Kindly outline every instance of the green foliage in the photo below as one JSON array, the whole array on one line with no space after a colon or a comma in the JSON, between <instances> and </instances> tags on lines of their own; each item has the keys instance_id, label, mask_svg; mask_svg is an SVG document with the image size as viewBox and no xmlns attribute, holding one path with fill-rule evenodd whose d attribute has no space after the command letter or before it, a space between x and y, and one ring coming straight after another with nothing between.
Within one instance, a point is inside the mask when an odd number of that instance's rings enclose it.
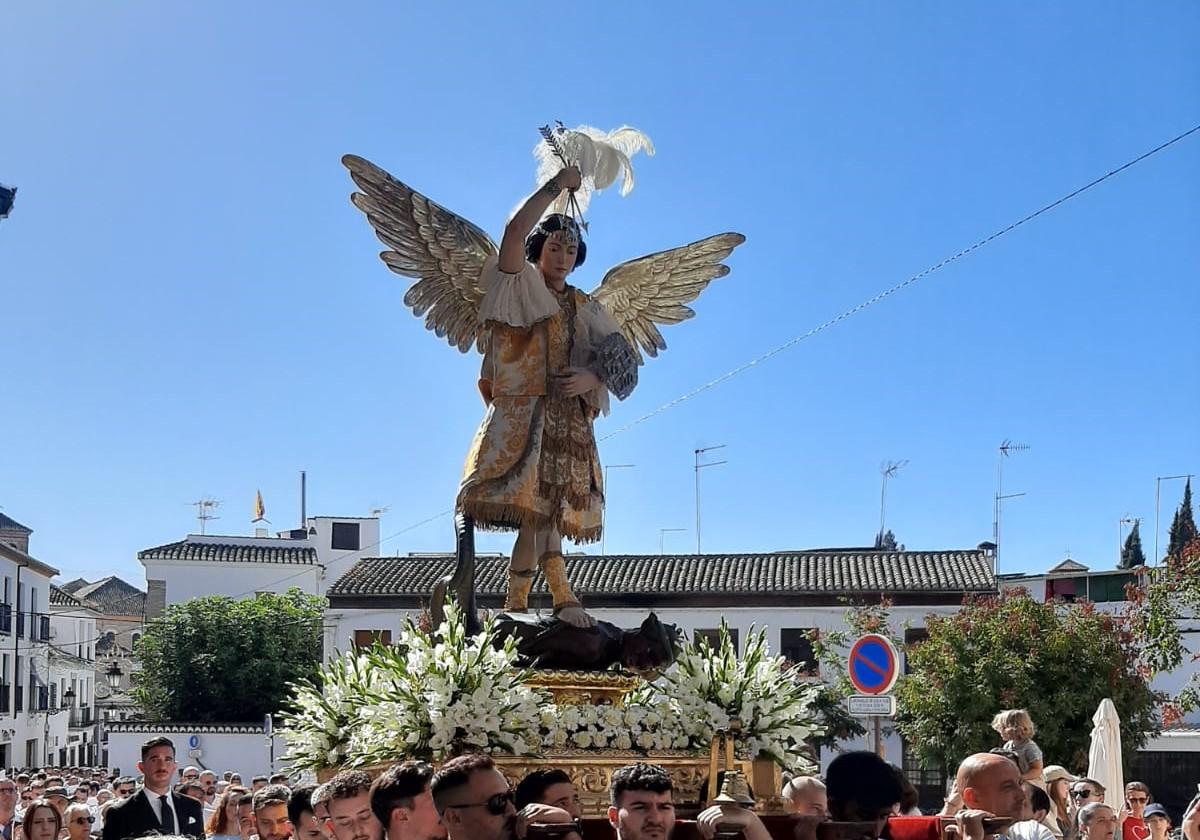
<instances>
[{"instance_id":1,"label":"green foliage","mask_svg":"<svg viewBox=\"0 0 1200 840\"><path fill-rule=\"evenodd\" d=\"M289 695L288 683L315 677L321 661L324 600L293 589L284 594L262 594L253 599L237 600L223 596L206 596L168 607L164 614L148 623L134 650L141 669L133 675L135 686L132 695L148 719L199 722L261 721L265 715L281 711Z\"/></svg>"},{"instance_id":2,"label":"green foliage","mask_svg":"<svg viewBox=\"0 0 1200 840\"><path fill-rule=\"evenodd\" d=\"M1200 538L1194 538L1168 557L1167 565L1152 569L1143 587L1127 587L1131 604L1128 617L1135 637L1142 648L1142 656L1151 674L1167 673L1189 665L1192 677L1180 693L1170 701L1163 714L1164 724L1170 724L1178 720L1182 714L1200 707L1200 670L1196 666L1200 653L1190 654L1182 639L1181 622L1200 613Z\"/></svg>"},{"instance_id":3,"label":"green foliage","mask_svg":"<svg viewBox=\"0 0 1200 840\"><path fill-rule=\"evenodd\" d=\"M1046 763L1085 768L1093 716L1102 698L1112 698L1120 717L1123 755L1128 765L1138 749L1159 728L1155 715L1157 699L1148 684L1149 670L1139 661L1136 644L1125 618L1099 612L1089 603L1065 604L1037 602L1022 592L994 598L967 601L959 612L950 616L928 616L929 638L908 650L909 673L897 686L898 728L926 767L952 769L965 755L999 746L999 738L989 725L994 714L1004 708L1027 708L1038 730L1035 739L1045 754Z\"/></svg>"},{"instance_id":4,"label":"green foliage","mask_svg":"<svg viewBox=\"0 0 1200 840\"><path fill-rule=\"evenodd\" d=\"M1183 498L1175 514L1169 530L1169 542L1167 552L1167 558L1178 557L1183 548L1199 535L1193 516L1190 477L1186 482Z\"/></svg>"},{"instance_id":5,"label":"green foliage","mask_svg":"<svg viewBox=\"0 0 1200 840\"><path fill-rule=\"evenodd\" d=\"M874 548L878 550L891 551L901 550L898 546L897 540L893 531L889 529L885 532L877 533L875 539Z\"/></svg>"},{"instance_id":6,"label":"green foliage","mask_svg":"<svg viewBox=\"0 0 1200 840\"><path fill-rule=\"evenodd\" d=\"M1119 569L1132 569L1145 566L1146 562L1139 531L1140 521L1135 519L1133 527L1123 546L1120 556Z\"/></svg>"}]
</instances>

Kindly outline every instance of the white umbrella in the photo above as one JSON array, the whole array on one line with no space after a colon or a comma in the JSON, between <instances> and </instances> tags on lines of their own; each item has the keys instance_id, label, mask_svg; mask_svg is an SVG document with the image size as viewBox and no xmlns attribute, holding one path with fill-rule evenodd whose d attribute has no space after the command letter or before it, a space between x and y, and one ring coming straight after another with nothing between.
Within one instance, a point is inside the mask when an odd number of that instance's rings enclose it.
<instances>
[{"instance_id":1,"label":"white umbrella","mask_svg":"<svg viewBox=\"0 0 1200 840\"><path fill-rule=\"evenodd\" d=\"M1105 786L1105 802L1117 813L1124 804L1124 784L1119 720L1116 709L1110 698L1104 698L1092 718L1094 726L1091 735L1087 776Z\"/></svg>"}]
</instances>

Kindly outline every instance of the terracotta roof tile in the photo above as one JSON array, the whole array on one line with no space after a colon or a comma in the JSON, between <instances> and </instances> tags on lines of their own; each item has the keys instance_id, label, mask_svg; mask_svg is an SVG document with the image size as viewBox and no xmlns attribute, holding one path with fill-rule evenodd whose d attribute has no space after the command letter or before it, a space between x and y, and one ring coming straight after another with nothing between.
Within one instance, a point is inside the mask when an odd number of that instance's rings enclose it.
<instances>
[{"instance_id":1,"label":"terracotta roof tile","mask_svg":"<svg viewBox=\"0 0 1200 840\"><path fill-rule=\"evenodd\" d=\"M576 555L565 558L569 575L579 596L627 594L674 596L828 594L894 592L917 593L991 592L997 588L989 556L979 549L932 552L825 551L727 555ZM438 578L453 571L454 559L448 556L376 557L359 560L329 591L329 596L395 595L427 596ZM507 558L479 557L477 564L477 591L483 596L503 594L506 584ZM535 580L535 592L545 591L540 574Z\"/></svg>"},{"instance_id":2,"label":"terracotta roof tile","mask_svg":"<svg viewBox=\"0 0 1200 840\"><path fill-rule=\"evenodd\" d=\"M187 560L192 561L277 563L311 565L317 562L316 548L311 547L267 545L260 545L190 542L185 540L140 551L137 556L139 560Z\"/></svg>"}]
</instances>

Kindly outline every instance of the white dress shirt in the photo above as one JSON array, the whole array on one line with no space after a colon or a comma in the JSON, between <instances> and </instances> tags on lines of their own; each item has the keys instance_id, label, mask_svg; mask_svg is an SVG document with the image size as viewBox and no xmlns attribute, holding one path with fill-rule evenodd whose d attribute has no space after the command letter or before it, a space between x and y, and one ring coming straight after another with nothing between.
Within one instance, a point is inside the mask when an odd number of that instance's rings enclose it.
<instances>
[{"instance_id":1,"label":"white dress shirt","mask_svg":"<svg viewBox=\"0 0 1200 840\"><path fill-rule=\"evenodd\" d=\"M161 826L163 819L162 808L163 802L159 797L163 794L158 794L148 789L144 788L145 794L149 800L152 809L159 821ZM179 820L178 815L174 807L170 791L165 794L167 806L171 813L174 821L175 834L181 833L182 827Z\"/></svg>"}]
</instances>

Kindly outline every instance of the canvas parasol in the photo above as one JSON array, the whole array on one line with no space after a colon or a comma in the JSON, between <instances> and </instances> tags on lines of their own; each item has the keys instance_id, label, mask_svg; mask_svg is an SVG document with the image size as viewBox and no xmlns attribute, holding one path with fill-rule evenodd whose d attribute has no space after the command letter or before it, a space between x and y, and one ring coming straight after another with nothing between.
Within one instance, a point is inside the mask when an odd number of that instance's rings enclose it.
<instances>
[{"instance_id":1,"label":"canvas parasol","mask_svg":"<svg viewBox=\"0 0 1200 840\"><path fill-rule=\"evenodd\" d=\"M1092 718L1094 724L1091 736L1087 776L1105 787L1105 804L1109 805L1115 813L1120 811L1124 802L1124 784L1120 727L1117 711L1111 699L1104 698Z\"/></svg>"}]
</instances>

